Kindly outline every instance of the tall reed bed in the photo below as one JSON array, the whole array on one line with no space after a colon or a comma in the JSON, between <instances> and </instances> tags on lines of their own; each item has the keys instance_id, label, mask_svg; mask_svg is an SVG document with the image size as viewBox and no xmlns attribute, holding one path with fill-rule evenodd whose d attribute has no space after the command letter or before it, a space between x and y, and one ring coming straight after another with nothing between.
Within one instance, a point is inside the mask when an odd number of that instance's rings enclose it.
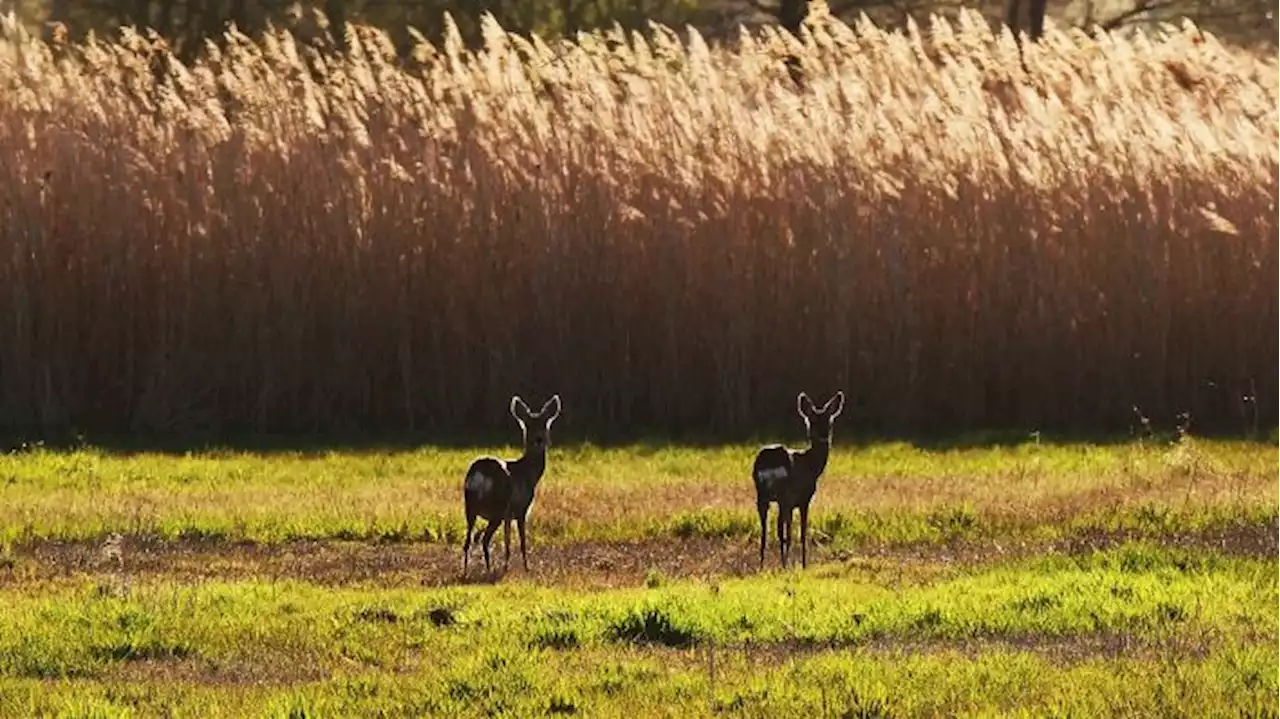
<instances>
[{"instance_id":1,"label":"tall reed bed","mask_svg":"<svg viewBox=\"0 0 1280 719\"><path fill-rule=\"evenodd\" d=\"M14 431L65 429L100 432L409 430L430 436L503 427L510 393L565 397L564 431L746 432L794 424L794 393L850 392L844 427L891 430L1122 428L1140 414L1167 425L1185 410L1196 428L1244 429L1275 422L1277 390L1277 62L1232 51L1188 25L1157 39L1052 33L1021 62L1014 41L969 16L900 34L816 17L805 44L766 29L722 49L657 26L649 38L606 31L554 46L486 24L484 49L466 52L456 33L399 61L384 34L353 26L348 57L323 56L280 32L256 42L234 34L191 68L178 64L157 41L139 36L67 49L12 39L0 58L0 423ZM781 58L797 55L806 78L798 89Z\"/></svg>"}]
</instances>

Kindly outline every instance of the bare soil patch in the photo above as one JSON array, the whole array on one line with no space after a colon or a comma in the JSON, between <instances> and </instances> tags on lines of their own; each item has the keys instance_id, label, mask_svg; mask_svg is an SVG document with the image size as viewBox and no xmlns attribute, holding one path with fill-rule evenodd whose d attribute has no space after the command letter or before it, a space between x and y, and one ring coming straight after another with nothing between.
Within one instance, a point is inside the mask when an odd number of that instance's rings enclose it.
<instances>
[{"instance_id":1,"label":"bare soil patch","mask_svg":"<svg viewBox=\"0 0 1280 719\"><path fill-rule=\"evenodd\" d=\"M1155 640L1128 634L1088 634L1065 637L1030 635L1011 637L978 637L958 639L876 639L851 645L794 641L726 644L701 642L687 649L653 646L628 648L632 655L656 659L666 668L688 671L716 667L720 671L753 671L779 667L794 661L826 654L868 654L879 657L903 657L950 653L972 660L993 652L1014 652L1035 654L1056 665L1067 666L1096 659L1171 659L1194 661L1206 658L1214 646L1207 637L1173 637ZM160 681L194 683L208 686L289 685L335 677L333 670L311 662L282 661L218 664L197 658L156 661L150 660L123 662L109 670L112 678L141 683ZM420 656L392 668L394 673L411 673L420 668Z\"/></svg>"},{"instance_id":2,"label":"bare soil patch","mask_svg":"<svg viewBox=\"0 0 1280 719\"><path fill-rule=\"evenodd\" d=\"M1152 639L1125 633L1096 633L1066 636L1031 634L1019 636L980 636L956 639L926 639L880 638L853 644L841 644L794 641L763 643L710 644L702 643L691 649L648 648L642 651L663 656L665 662L689 664L708 663L714 654L714 661L721 666L744 665L753 667L784 664L799 658L828 652L869 653L877 656L902 657L953 652L971 660L995 651L1035 653L1056 664L1067 665L1096 659L1143 658L1157 657L1196 660L1206 658L1213 646L1209 637L1180 636Z\"/></svg>"},{"instance_id":3,"label":"bare soil patch","mask_svg":"<svg viewBox=\"0 0 1280 719\"><path fill-rule=\"evenodd\" d=\"M475 549L469 574L464 580L460 546L440 544L336 542L307 541L271 544L201 540L166 541L144 537L126 537L113 549L101 543L36 542L16 547L0 569L0 586L98 576L126 576L133 579L160 578L182 581L221 579L296 580L326 585L367 584L382 586L442 586L517 580L552 586L606 587L636 585L651 577L679 578L744 576L759 571L758 546L753 539L680 538L660 537L634 541L533 544L530 549L530 571L523 570L514 538L510 570L504 573L500 538L495 540L494 572L486 575L481 553ZM843 568L901 567L901 572L932 572L1049 552L1079 553L1102 549L1136 538L1129 534L1096 532L1053 543L1035 544L1000 539L939 544L869 546L838 550L820 546L811 548L809 566L812 571L839 571ZM1276 525L1246 525L1218 532L1169 534L1154 540L1165 546L1209 549L1235 555L1273 557L1278 553ZM771 543L767 551L765 570L778 569L777 548Z\"/></svg>"},{"instance_id":4,"label":"bare soil patch","mask_svg":"<svg viewBox=\"0 0 1280 719\"><path fill-rule=\"evenodd\" d=\"M491 572L486 573L481 552L475 549L467 577L463 576L461 547L437 544L302 541L276 544L259 544L247 542L161 541L143 538L126 538L113 553L97 543L42 543L17 549L9 567L0 570L0 585L102 575L125 575L134 579L150 577L187 581L222 579L299 580L325 585L372 584L383 586L441 586L519 580L545 585L617 586L638 583L655 571L669 577L742 575L757 570L759 559L750 545L739 541L703 539L656 539L634 542L590 542L542 545L530 549L528 573L523 569L517 547L513 547L510 567L504 572L501 548L495 548Z\"/></svg>"}]
</instances>

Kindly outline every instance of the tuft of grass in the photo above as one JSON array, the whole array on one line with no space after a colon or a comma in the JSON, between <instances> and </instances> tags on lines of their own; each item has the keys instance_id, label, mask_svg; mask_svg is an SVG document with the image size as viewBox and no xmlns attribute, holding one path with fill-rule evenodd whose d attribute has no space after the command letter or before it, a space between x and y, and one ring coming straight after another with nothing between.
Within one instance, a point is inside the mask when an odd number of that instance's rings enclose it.
<instances>
[{"instance_id":1,"label":"tuft of grass","mask_svg":"<svg viewBox=\"0 0 1280 719\"><path fill-rule=\"evenodd\" d=\"M692 646L703 634L696 625L683 619L678 611L673 611L671 607L651 604L646 604L626 611L619 617L609 622L605 627L606 636L615 641L643 644L654 644L674 648L686 648Z\"/></svg>"}]
</instances>

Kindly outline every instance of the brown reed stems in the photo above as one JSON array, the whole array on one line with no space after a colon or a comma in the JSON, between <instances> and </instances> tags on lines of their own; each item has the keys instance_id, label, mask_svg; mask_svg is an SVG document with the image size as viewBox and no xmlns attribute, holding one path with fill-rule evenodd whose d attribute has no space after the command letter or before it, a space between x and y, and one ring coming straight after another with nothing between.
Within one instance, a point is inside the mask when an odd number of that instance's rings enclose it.
<instances>
[{"instance_id":1,"label":"brown reed stems","mask_svg":"<svg viewBox=\"0 0 1280 719\"><path fill-rule=\"evenodd\" d=\"M1232 51L1187 25L1159 39L1050 33L1020 67L1016 46L971 16L900 35L815 17L807 45L767 29L718 50L658 27L650 39L602 33L554 48L486 25L486 49L469 54L455 35L400 64L384 34L353 26L348 57L322 57L280 32L255 43L240 35L188 68L139 35L83 47L61 62L39 42L11 39L0 55L0 422L13 431L340 431L410 429L427 435L502 427L510 394L564 396L567 431L747 432L791 422L795 392L852 394L848 422L865 430L912 431L987 427L1116 429L1130 421L1134 407L1160 422L1188 410L1199 428L1239 429L1277 421L1277 62ZM796 90L779 58L801 56L807 87Z\"/></svg>"}]
</instances>

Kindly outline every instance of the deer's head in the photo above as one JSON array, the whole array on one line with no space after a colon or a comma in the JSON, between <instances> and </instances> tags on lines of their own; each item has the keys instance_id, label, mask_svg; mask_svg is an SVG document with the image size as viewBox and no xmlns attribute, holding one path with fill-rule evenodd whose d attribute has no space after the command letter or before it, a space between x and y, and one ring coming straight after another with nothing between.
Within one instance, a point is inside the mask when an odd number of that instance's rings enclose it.
<instances>
[{"instance_id":1,"label":"deer's head","mask_svg":"<svg viewBox=\"0 0 1280 719\"><path fill-rule=\"evenodd\" d=\"M837 391L821 408L817 408L805 392L801 392L797 398L798 411L805 423L809 439L813 442L830 442L832 435L832 424L843 410L845 398L843 391Z\"/></svg>"},{"instance_id":2,"label":"deer's head","mask_svg":"<svg viewBox=\"0 0 1280 719\"><path fill-rule=\"evenodd\" d=\"M550 431L552 424L558 417L561 411L561 401L558 394L552 396L537 413L532 412L528 406L519 396L513 396L510 407L511 413L521 427L526 451L537 452L545 451L550 442Z\"/></svg>"}]
</instances>

